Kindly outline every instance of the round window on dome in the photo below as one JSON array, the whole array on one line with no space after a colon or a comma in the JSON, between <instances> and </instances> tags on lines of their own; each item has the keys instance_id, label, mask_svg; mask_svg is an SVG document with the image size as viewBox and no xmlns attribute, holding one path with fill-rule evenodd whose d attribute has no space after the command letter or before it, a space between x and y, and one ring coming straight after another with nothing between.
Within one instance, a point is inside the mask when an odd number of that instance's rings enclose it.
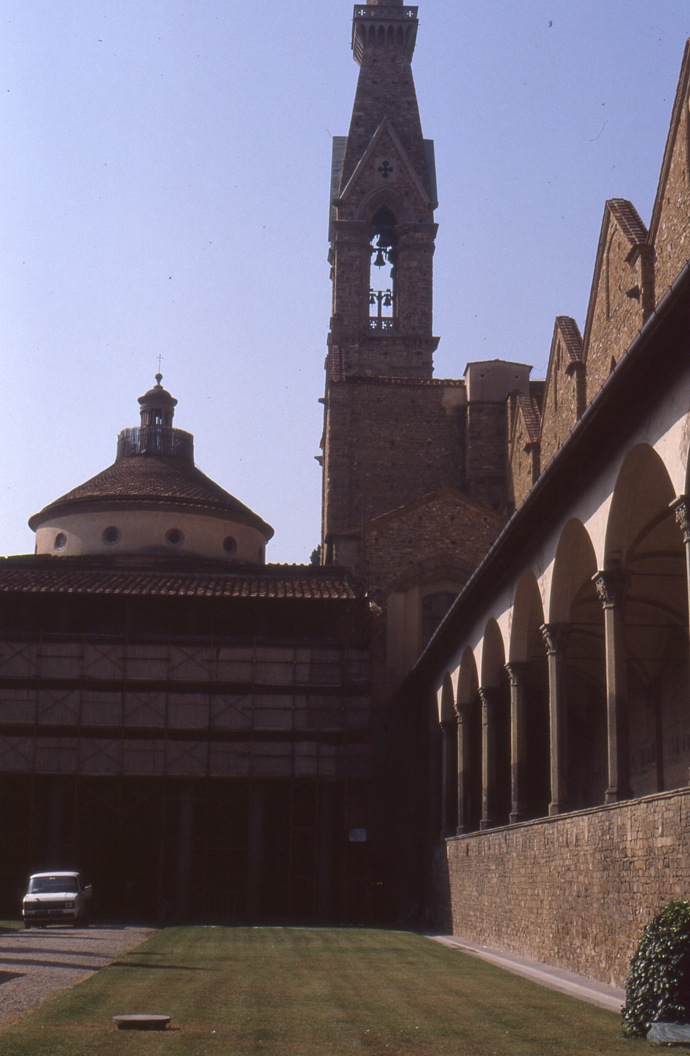
<instances>
[{"instance_id":1,"label":"round window on dome","mask_svg":"<svg viewBox=\"0 0 690 1056\"><path fill-rule=\"evenodd\" d=\"M237 541L234 536L229 535L224 538L223 544L223 549L227 554L232 555L237 552Z\"/></svg>"},{"instance_id":2,"label":"round window on dome","mask_svg":"<svg viewBox=\"0 0 690 1056\"><path fill-rule=\"evenodd\" d=\"M167 530L165 539L171 546L178 546L182 544L184 540L184 536L181 530L174 528Z\"/></svg>"},{"instance_id":3,"label":"round window on dome","mask_svg":"<svg viewBox=\"0 0 690 1056\"><path fill-rule=\"evenodd\" d=\"M63 532L58 532L55 537L54 542L54 549L57 551L63 550L65 548L67 541L67 535Z\"/></svg>"},{"instance_id":4,"label":"round window on dome","mask_svg":"<svg viewBox=\"0 0 690 1056\"><path fill-rule=\"evenodd\" d=\"M107 545L112 546L118 543L120 539L120 530L114 526L107 526L102 533L102 540Z\"/></svg>"}]
</instances>

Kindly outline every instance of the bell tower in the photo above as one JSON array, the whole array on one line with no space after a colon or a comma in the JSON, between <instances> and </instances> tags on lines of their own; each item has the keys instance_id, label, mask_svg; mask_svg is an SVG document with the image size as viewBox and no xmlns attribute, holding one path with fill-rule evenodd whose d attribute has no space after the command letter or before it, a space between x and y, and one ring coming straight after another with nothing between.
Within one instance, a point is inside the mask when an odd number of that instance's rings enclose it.
<instances>
[{"instance_id":1,"label":"bell tower","mask_svg":"<svg viewBox=\"0 0 690 1056\"><path fill-rule=\"evenodd\" d=\"M329 239L333 302L326 365L325 424L322 461L324 473L322 560L349 560L346 553L358 550L348 543L337 552L336 539L352 538L364 520L409 500L411 495L404 480L392 490L390 474L382 491L376 476L387 472L388 438L383 436L378 449L361 401L362 383L427 383L433 376L433 355L438 343L432 330L433 258L437 226L433 220L437 201L433 143L423 137L411 65L418 31L418 7L404 4L402 0L370 0L353 8L352 54L360 69L348 136L333 138ZM384 422L388 404L384 393L379 401Z\"/></svg>"},{"instance_id":2,"label":"bell tower","mask_svg":"<svg viewBox=\"0 0 690 1056\"><path fill-rule=\"evenodd\" d=\"M438 342L432 335L432 262L436 229L433 217L436 201L433 142L424 140L411 67L418 27L417 6L405 6L401 0L371 1L354 8L352 47L360 72L348 137L335 137L333 147L330 236L333 289L333 310L329 343L329 368L339 375L430 377L433 370L433 352Z\"/></svg>"}]
</instances>

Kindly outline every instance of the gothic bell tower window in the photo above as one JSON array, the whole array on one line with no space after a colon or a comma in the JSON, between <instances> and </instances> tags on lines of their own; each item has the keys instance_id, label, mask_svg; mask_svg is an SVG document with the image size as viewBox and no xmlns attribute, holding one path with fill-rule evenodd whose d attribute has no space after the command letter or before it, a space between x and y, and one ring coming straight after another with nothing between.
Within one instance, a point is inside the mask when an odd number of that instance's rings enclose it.
<instances>
[{"instance_id":1,"label":"gothic bell tower window","mask_svg":"<svg viewBox=\"0 0 690 1056\"><path fill-rule=\"evenodd\" d=\"M395 269L397 251L396 218L390 209L384 207L379 210L372 219L371 256L369 302L369 329L380 332L392 331L395 327L396 308Z\"/></svg>"}]
</instances>

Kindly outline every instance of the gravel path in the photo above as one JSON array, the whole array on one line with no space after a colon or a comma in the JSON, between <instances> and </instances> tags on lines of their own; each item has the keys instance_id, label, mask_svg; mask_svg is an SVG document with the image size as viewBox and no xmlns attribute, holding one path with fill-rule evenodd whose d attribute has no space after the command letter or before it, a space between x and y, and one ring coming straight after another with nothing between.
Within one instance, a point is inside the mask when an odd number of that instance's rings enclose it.
<instances>
[{"instance_id":1,"label":"gravel path","mask_svg":"<svg viewBox=\"0 0 690 1056\"><path fill-rule=\"evenodd\" d=\"M55 992L69 987L83 980L114 959L119 954L138 945L156 933L150 928L116 926L93 926L87 929L53 928L0 932L0 1022L6 1021L31 1008L39 1005Z\"/></svg>"}]
</instances>

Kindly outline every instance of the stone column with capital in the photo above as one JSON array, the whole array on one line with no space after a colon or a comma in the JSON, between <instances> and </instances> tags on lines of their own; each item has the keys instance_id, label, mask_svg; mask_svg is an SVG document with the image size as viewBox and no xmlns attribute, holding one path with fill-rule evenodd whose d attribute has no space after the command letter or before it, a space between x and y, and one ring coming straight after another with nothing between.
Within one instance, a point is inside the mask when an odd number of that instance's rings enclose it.
<instances>
[{"instance_id":1,"label":"stone column with capital","mask_svg":"<svg viewBox=\"0 0 690 1056\"><path fill-rule=\"evenodd\" d=\"M525 819L527 815L525 796L527 791L525 787L527 764L526 711L526 678L529 664L513 662L505 665L509 677L510 693L510 738L511 766L511 800L510 823L516 823Z\"/></svg>"},{"instance_id":2,"label":"stone column with capital","mask_svg":"<svg viewBox=\"0 0 690 1056\"><path fill-rule=\"evenodd\" d=\"M457 798L456 783L459 778L456 756L457 742L457 722L446 720L440 723L442 737L441 782L442 787L441 818L441 839L453 833L456 826L453 824L455 808L455 802Z\"/></svg>"},{"instance_id":3,"label":"stone column with capital","mask_svg":"<svg viewBox=\"0 0 690 1056\"><path fill-rule=\"evenodd\" d=\"M596 573L593 580L604 611L608 761L608 785L605 795L605 803L619 802L631 796L629 776L629 732L625 644L624 640L625 624L625 607L629 584L629 576L623 569L617 569Z\"/></svg>"},{"instance_id":4,"label":"stone column with capital","mask_svg":"<svg viewBox=\"0 0 690 1056\"><path fill-rule=\"evenodd\" d=\"M549 697L550 755L550 775L551 797L549 805L549 815L557 815L567 810L567 710L565 657L570 630L569 625L551 623L542 625L540 629L546 647L548 671Z\"/></svg>"},{"instance_id":5,"label":"stone column with capital","mask_svg":"<svg viewBox=\"0 0 690 1056\"><path fill-rule=\"evenodd\" d=\"M457 834L461 835L468 831L467 806L467 785L470 764L469 755L469 718L470 710L469 706L456 704L457 730Z\"/></svg>"},{"instance_id":6,"label":"stone column with capital","mask_svg":"<svg viewBox=\"0 0 690 1056\"><path fill-rule=\"evenodd\" d=\"M496 716L497 690L493 687L480 687L479 692L482 708L482 811L480 827L483 831L496 825L497 746Z\"/></svg>"},{"instance_id":7,"label":"stone column with capital","mask_svg":"<svg viewBox=\"0 0 690 1056\"><path fill-rule=\"evenodd\" d=\"M677 523L680 529L685 547L688 603L688 611L690 615L690 499L685 494L677 498L671 505ZM658 754L662 751L663 746L658 733L659 745ZM690 649L690 618L688 628L688 640ZM690 770L688 776L688 784L690 784Z\"/></svg>"},{"instance_id":8,"label":"stone column with capital","mask_svg":"<svg viewBox=\"0 0 690 1056\"><path fill-rule=\"evenodd\" d=\"M687 586L688 596L688 608L690 613L690 499L684 495L674 501L671 505L677 523L682 534L683 541L685 545Z\"/></svg>"}]
</instances>

